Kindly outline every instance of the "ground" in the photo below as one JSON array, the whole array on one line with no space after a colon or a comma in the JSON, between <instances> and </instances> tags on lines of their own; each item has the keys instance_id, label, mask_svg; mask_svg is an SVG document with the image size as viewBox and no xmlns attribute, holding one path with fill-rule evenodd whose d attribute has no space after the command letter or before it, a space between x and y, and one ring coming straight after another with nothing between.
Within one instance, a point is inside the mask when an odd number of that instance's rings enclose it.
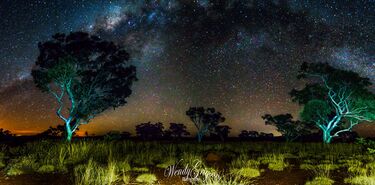
<instances>
[{"instance_id":1,"label":"ground","mask_svg":"<svg viewBox=\"0 0 375 185\"><path fill-rule=\"evenodd\" d=\"M29 185L52 184L77 184L81 185L94 184L191 184L232 185L236 184L271 185L295 185L332 184L337 185L352 184L375 185L375 156L370 154L359 145L344 143L331 144L311 143L256 142L233 142L219 143L211 142L207 143L185 142L176 143L164 142L116 141L88 140L75 141L72 143L44 140L25 143L13 146L3 144L0 158L3 167L0 174L0 185L10 184L15 185L25 184ZM184 181L186 169L191 169L189 181ZM192 177L199 173L195 181Z\"/></svg>"}]
</instances>

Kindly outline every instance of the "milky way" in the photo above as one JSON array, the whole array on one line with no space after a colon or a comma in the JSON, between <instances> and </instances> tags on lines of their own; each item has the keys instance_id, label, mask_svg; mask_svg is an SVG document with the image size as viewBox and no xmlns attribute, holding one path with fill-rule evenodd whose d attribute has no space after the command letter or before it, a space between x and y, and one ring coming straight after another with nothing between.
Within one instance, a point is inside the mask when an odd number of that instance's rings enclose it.
<instances>
[{"instance_id":1,"label":"milky way","mask_svg":"<svg viewBox=\"0 0 375 185\"><path fill-rule=\"evenodd\" d=\"M237 135L240 130L249 129L267 132L275 132L273 127L264 125L261 116L267 113L273 114L290 112L297 118L300 107L291 101L288 92L303 85L295 77L301 62L328 62L335 67L353 70L375 82L375 52L374 48L375 2L370 0L352 2L332 1L328 3L315 1L225 1L225 3L214 3L210 1L67 1L60 2L48 1L17 1L9 0L0 2L1 27L0 32L0 119L0 126L21 133L38 132L60 122L53 113L54 108L53 99L35 89L30 76L30 70L38 54L37 43L49 39L55 32L85 31L124 45L132 56L132 62L137 68L139 80L136 85L127 105L114 111L107 111L98 117L90 124L82 128L90 133L102 133L111 130L133 130L135 124L148 121L168 123L173 122L182 122L193 128L184 112L191 106L214 107L223 113L227 119L226 123L232 127L232 134ZM366 134L375 135L375 128L369 127Z\"/></svg>"}]
</instances>

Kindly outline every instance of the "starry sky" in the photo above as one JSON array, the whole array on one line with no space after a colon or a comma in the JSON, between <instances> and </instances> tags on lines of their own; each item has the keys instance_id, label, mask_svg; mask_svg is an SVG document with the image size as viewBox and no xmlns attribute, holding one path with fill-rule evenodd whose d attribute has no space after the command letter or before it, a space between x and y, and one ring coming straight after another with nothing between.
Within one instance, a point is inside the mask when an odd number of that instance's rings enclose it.
<instances>
[{"instance_id":1,"label":"starry sky","mask_svg":"<svg viewBox=\"0 0 375 185\"><path fill-rule=\"evenodd\" d=\"M171 122L184 122L194 134L193 125L184 112L191 106L215 107L227 118L225 123L232 127L232 135L237 135L242 129L276 133L274 126L265 126L261 116L267 114L292 113L297 119L300 107L291 101L288 92L293 88L302 87L304 83L295 78L301 62L328 62L335 67L343 69L350 69L375 82L375 0L346 1L302 0L252 0L246 1L234 0L220 1L198 0L125 0L119 1L101 0L66 0L62 1L32 0L1 0L0 7L0 128L8 129L18 134L32 134L40 132L51 126L63 123L53 114L56 106L53 98L35 88L30 73L38 55L37 43L48 40L54 33L61 32L84 31L124 45L132 56L131 63L136 66L139 80L133 87L133 93L124 107L104 112L89 124L82 126L80 131L99 134L112 130L133 131L136 124L144 122L163 122L166 126ZM364 125L356 129L363 135L375 137L375 126Z\"/></svg>"}]
</instances>

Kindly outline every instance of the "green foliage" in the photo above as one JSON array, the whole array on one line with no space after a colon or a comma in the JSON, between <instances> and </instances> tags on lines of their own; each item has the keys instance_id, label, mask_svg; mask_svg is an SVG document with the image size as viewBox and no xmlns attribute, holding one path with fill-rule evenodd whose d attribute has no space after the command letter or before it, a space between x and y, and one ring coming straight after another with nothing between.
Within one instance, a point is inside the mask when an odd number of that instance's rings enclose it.
<instances>
[{"instance_id":1,"label":"green foliage","mask_svg":"<svg viewBox=\"0 0 375 185\"><path fill-rule=\"evenodd\" d=\"M161 163L156 165L156 167L164 169L168 168L168 167L173 165L177 163L175 162L177 162L175 158L169 158L167 159Z\"/></svg>"},{"instance_id":2,"label":"green foliage","mask_svg":"<svg viewBox=\"0 0 375 185\"><path fill-rule=\"evenodd\" d=\"M301 113L301 117L305 122L315 123L319 129L323 130L323 141L326 143L330 143L332 138L339 136L340 133L351 131L354 126L365 121L368 122L375 120L375 96L369 89L372 84L368 78L364 78L353 72L334 68L327 63L303 63L297 76L299 78L305 78L312 79L312 83L307 84L306 87L301 90L292 90L291 94L293 101L297 101L301 104L305 105Z\"/></svg>"},{"instance_id":3,"label":"green foliage","mask_svg":"<svg viewBox=\"0 0 375 185\"><path fill-rule=\"evenodd\" d=\"M37 172L40 173L51 173L55 171L55 167L52 165L43 165L37 169Z\"/></svg>"},{"instance_id":4,"label":"green foliage","mask_svg":"<svg viewBox=\"0 0 375 185\"><path fill-rule=\"evenodd\" d=\"M132 171L137 172L147 172L150 170L146 167L134 167L130 170Z\"/></svg>"},{"instance_id":5,"label":"green foliage","mask_svg":"<svg viewBox=\"0 0 375 185\"><path fill-rule=\"evenodd\" d=\"M276 127L278 132L280 132L286 140L287 141L292 141L296 139L300 136L305 135L311 132L311 128L307 124L300 121L295 121L293 120L293 116L290 114L281 114L273 116L269 114L267 114L261 117L265 120L265 125L272 125Z\"/></svg>"},{"instance_id":6,"label":"green foliage","mask_svg":"<svg viewBox=\"0 0 375 185\"><path fill-rule=\"evenodd\" d=\"M237 169L232 169L231 168L230 173L236 176L239 176L248 178L252 178L260 176L260 172L259 169L249 168L250 167L246 167Z\"/></svg>"},{"instance_id":7,"label":"green foliage","mask_svg":"<svg viewBox=\"0 0 375 185\"><path fill-rule=\"evenodd\" d=\"M326 117L327 117L330 112L331 114L331 109L327 102L322 100L314 99L315 100L310 100L304 107L301 113L301 117L304 121L309 122L311 122L317 120L323 121L321 117L325 118Z\"/></svg>"},{"instance_id":8,"label":"green foliage","mask_svg":"<svg viewBox=\"0 0 375 185\"><path fill-rule=\"evenodd\" d=\"M3 171L12 175L40 172L52 173L52 166L57 173L66 172L74 175L74 183L79 184L128 184L135 183L135 176L144 173L150 173L157 167L166 166L177 160L183 159L178 165L183 168L187 163L191 168L199 161L198 171L203 173L199 181L193 184L251 184L251 180L263 174L260 167L267 166L272 170L277 170L287 172L285 168L289 166L287 161L291 159L301 161L300 168L316 177L330 177L330 173L334 173L338 170L347 170L347 182L355 182L365 178L368 183L375 174L375 157L369 153L363 152L362 146L355 144L339 143L331 145L326 145L318 143L286 143L260 142L210 143L201 144L193 143L171 143L165 144L158 142L136 142L128 141L110 142L89 140L70 143L42 141L29 143L16 147L9 147L3 152L12 158L5 160L10 163ZM205 164L205 154L213 151L218 154L231 153L239 154L231 157L225 158L220 162L226 162L223 169L209 163ZM140 153L150 154L152 161L156 161L151 165L136 165L138 155L149 160ZM222 178L215 178L218 174Z\"/></svg>"},{"instance_id":9,"label":"green foliage","mask_svg":"<svg viewBox=\"0 0 375 185\"><path fill-rule=\"evenodd\" d=\"M60 86L65 86L69 84L69 81L72 81L77 75L77 71L76 64L77 62L73 57L69 56L65 58L60 58L58 62L54 67L50 68L47 72L47 77L50 82L54 82L58 84ZM43 84L46 85L48 84Z\"/></svg>"},{"instance_id":10,"label":"green foliage","mask_svg":"<svg viewBox=\"0 0 375 185\"><path fill-rule=\"evenodd\" d=\"M131 171L131 167L128 161L126 160L124 161L118 161L114 164L116 164L116 168L120 171L122 172L126 172Z\"/></svg>"},{"instance_id":11,"label":"green foliage","mask_svg":"<svg viewBox=\"0 0 375 185\"><path fill-rule=\"evenodd\" d=\"M375 154L375 141L367 139L361 138L357 138L356 143L360 145L364 148L371 154Z\"/></svg>"},{"instance_id":12,"label":"green foliage","mask_svg":"<svg viewBox=\"0 0 375 185\"><path fill-rule=\"evenodd\" d=\"M106 185L110 185L120 180L119 176L116 173L117 169L115 164L111 162L106 166L101 165L95 162L90 159L87 164L81 165L79 165L74 168L75 184L80 185L95 185L99 184Z\"/></svg>"},{"instance_id":13,"label":"green foliage","mask_svg":"<svg viewBox=\"0 0 375 185\"><path fill-rule=\"evenodd\" d=\"M3 152L0 152L0 169L4 168L6 166L5 161L6 156L5 155Z\"/></svg>"},{"instance_id":14,"label":"green foliage","mask_svg":"<svg viewBox=\"0 0 375 185\"><path fill-rule=\"evenodd\" d=\"M38 165L36 157L32 155L27 155L29 156L22 156L11 161L6 170L6 174L10 176L14 175L18 175L23 174L36 172L39 167L39 163Z\"/></svg>"},{"instance_id":15,"label":"green foliage","mask_svg":"<svg viewBox=\"0 0 375 185\"><path fill-rule=\"evenodd\" d=\"M354 177L345 179L345 183L348 183L356 185L375 185L375 176L356 176Z\"/></svg>"},{"instance_id":16,"label":"green foliage","mask_svg":"<svg viewBox=\"0 0 375 185\"><path fill-rule=\"evenodd\" d=\"M304 185L332 185L334 182L335 181L327 177L316 177L311 181L306 182L306 184Z\"/></svg>"},{"instance_id":17,"label":"green foliage","mask_svg":"<svg viewBox=\"0 0 375 185\"><path fill-rule=\"evenodd\" d=\"M157 177L153 174L146 173L144 174L140 174L140 175L136 177L136 182L147 184L152 184L156 182L157 181Z\"/></svg>"},{"instance_id":18,"label":"green foliage","mask_svg":"<svg viewBox=\"0 0 375 185\"><path fill-rule=\"evenodd\" d=\"M284 169L284 168L288 167L288 163L284 163L284 161L279 161L277 162L269 163L268 166L269 169L275 171L283 171Z\"/></svg>"},{"instance_id":19,"label":"green foliage","mask_svg":"<svg viewBox=\"0 0 375 185\"><path fill-rule=\"evenodd\" d=\"M286 161L285 163L285 158L283 154L269 154L261 157L258 159L260 160L262 164L268 164L268 168L271 170L276 171L283 171L284 169L285 168L289 166L289 165Z\"/></svg>"},{"instance_id":20,"label":"green foliage","mask_svg":"<svg viewBox=\"0 0 375 185\"><path fill-rule=\"evenodd\" d=\"M98 37L82 32L73 32L68 35L62 34L55 34L51 40L38 44L39 52L35 66L31 73L34 81L38 88L46 92L51 93L58 103L56 110L58 117L64 121L66 126L66 138L69 142L73 134L80 125L87 123L96 116L109 108L114 108L122 106L126 103L126 99L132 93L131 88L133 82L137 80L135 66L128 65L129 55L122 47L112 42L102 40ZM68 112L66 118L60 111ZM67 104L65 100L71 101Z\"/></svg>"},{"instance_id":21,"label":"green foliage","mask_svg":"<svg viewBox=\"0 0 375 185\"><path fill-rule=\"evenodd\" d=\"M197 136L198 142L202 142L201 141L204 135L211 132L215 133L215 127L219 125L221 123L225 121L225 117L222 116L222 113L216 111L215 108L194 107L190 107L186 112L186 114L194 124L198 131Z\"/></svg>"}]
</instances>

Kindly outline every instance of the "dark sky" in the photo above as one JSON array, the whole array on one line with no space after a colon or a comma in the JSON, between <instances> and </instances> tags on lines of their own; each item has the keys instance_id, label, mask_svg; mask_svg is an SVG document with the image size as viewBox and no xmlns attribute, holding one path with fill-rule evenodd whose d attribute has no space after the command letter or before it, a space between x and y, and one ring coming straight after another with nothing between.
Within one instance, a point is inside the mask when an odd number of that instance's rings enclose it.
<instances>
[{"instance_id":1,"label":"dark sky","mask_svg":"<svg viewBox=\"0 0 375 185\"><path fill-rule=\"evenodd\" d=\"M53 98L38 91L35 87L29 74L38 54L37 43L48 40L55 32L85 31L125 45L132 56L132 62L137 68L139 80L134 87L134 93L129 97L127 106L105 112L80 130L92 133L102 133L111 130L134 130L135 124L148 121L168 123L173 122L181 122L193 128L192 124L185 115L185 111L191 106L216 107L227 119L226 124L231 125L233 135L244 129L275 133L273 127L264 125L261 116L265 114L292 113L297 119L300 107L291 101L288 92L293 88L301 87L304 83L297 80L295 76L301 62L328 62L337 68L353 70L375 82L375 0L343 1L304 0L242 1L236 0L219 2L203 0L144 1L140 0L120 1L70 0L58 1L41 1L1 0L0 8L0 126L20 134L28 134L42 131L52 125L61 123L54 114L55 105ZM375 127L366 125L360 129L362 134L375 136Z\"/></svg>"}]
</instances>

